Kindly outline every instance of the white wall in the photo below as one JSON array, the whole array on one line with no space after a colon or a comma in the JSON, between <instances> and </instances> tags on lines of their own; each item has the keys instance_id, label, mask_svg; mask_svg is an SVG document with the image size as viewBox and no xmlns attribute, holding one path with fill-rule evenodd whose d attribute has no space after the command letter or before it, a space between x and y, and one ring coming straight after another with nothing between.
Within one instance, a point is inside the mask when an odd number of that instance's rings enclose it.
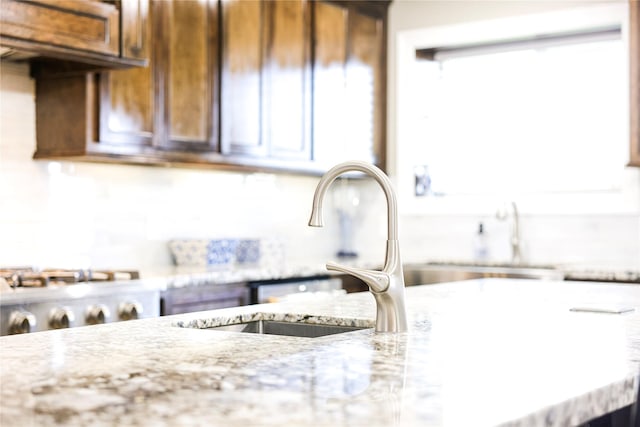
<instances>
[{"instance_id":1,"label":"white wall","mask_svg":"<svg viewBox=\"0 0 640 427\"><path fill-rule=\"evenodd\" d=\"M404 163L402 138L397 136L408 130L398 128L400 109L398 99L398 52L399 34L412 36L422 30L544 13L588 6L598 6L605 2L589 1L559 2L535 1L429 1L398 0L391 3L389 33L389 74L388 135L390 164L395 167L392 171L400 195L401 211L401 236L406 260L419 261L432 259L443 260L471 260L473 235L480 220L484 223L489 241L492 260L500 262L509 260L509 225L496 219L493 214L500 201L481 198L441 202L433 199L416 201L402 195L411 194L411 176L405 172L413 167ZM561 263L591 266L601 265L640 268L640 169L628 168L624 172L624 186L618 194L602 195L580 194L569 198L562 196L548 197L538 200L530 198L520 205L522 212L522 234L526 260L531 263ZM516 194L510 195L518 202L522 195Z\"/></svg>"}]
</instances>

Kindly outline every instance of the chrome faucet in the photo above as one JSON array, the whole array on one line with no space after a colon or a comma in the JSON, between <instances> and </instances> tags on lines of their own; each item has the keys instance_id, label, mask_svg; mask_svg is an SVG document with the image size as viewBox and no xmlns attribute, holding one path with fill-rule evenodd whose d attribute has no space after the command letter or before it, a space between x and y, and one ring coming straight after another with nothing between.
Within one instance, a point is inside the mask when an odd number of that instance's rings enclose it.
<instances>
[{"instance_id":1,"label":"chrome faucet","mask_svg":"<svg viewBox=\"0 0 640 427\"><path fill-rule=\"evenodd\" d=\"M516 203L512 201L510 203L513 219L511 227L511 232L510 241L512 252L512 258L511 260L512 264L520 264L522 261L522 256L520 244L521 243L520 236L520 229L518 209ZM500 220L506 220L508 217L508 204L506 203L496 211L496 217Z\"/></svg>"},{"instance_id":2,"label":"chrome faucet","mask_svg":"<svg viewBox=\"0 0 640 427\"><path fill-rule=\"evenodd\" d=\"M333 181L340 175L346 172L356 171L365 173L373 177L381 186L386 196L388 212L388 235L384 268L380 271L348 267L331 262L327 262L326 266L328 270L339 271L355 276L367 284L375 299L377 307L376 332L403 332L407 330L407 324L404 294L405 294L403 272L399 252L397 217L397 204L396 197L389 179L379 168L364 162L352 161L339 164L328 171L321 179L315 191L311 216L309 226L323 227L322 206L326 191Z\"/></svg>"}]
</instances>

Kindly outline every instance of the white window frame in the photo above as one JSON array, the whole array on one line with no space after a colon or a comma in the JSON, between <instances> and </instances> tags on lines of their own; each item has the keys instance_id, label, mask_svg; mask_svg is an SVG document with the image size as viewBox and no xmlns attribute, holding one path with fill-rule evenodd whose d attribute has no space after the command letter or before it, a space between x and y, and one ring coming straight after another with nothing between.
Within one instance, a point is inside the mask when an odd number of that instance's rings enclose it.
<instances>
[{"instance_id":1,"label":"white window frame","mask_svg":"<svg viewBox=\"0 0 640 427\"><path fill-rule=\"evenodd\" d=\"M394 177L399 200L399 211L404 214L434 214L438 215L461 214L485 215L494 213L496 208L506 200L515 200L523 214L619 214L640 213L640 168L625 168L623 175L623 186L618 190L553 194L503 194L492 196L469 196L415 197L413 190L414 179L413 162L410 150L402 149L410 146L413 135L412 129L411 76L416 50L475 43L488 43L504 40L525 38L543 34L578 32L601 27L620 25L623 44L628 47L628 5L624 3L610 3L521 16L404 31L396 33L395 78L395 111L389 111L394 115L395 125L390 136L396 143L389 145L396 150L389 153L389 158L394 160L395 172ZM628 65L625 77L628 85Z\"/></svg>"}]
</instances>

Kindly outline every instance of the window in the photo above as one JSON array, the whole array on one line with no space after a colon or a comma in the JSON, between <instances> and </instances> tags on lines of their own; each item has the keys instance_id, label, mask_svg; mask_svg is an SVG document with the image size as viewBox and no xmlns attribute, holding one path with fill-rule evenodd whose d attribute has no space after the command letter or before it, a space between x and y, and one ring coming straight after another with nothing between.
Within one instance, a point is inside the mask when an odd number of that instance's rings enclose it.
<instances>
[{"instance_id":1,"label":"window","mask_svg":"<svg viewBox=\"0 0 640 427\"><path fill-rule=\"evenodd\" d=\"M471 46L418 50L412 72L412 134L410 148L413 167L430 177L420 181L430 186L426 194L546 193L596 191L619 189L622 184L624 166L628 160L628 84L626 72L626 48L621 38L619 27L576 34L558 34L506 42L494 42Z\"/></svg>"}]
</instances>

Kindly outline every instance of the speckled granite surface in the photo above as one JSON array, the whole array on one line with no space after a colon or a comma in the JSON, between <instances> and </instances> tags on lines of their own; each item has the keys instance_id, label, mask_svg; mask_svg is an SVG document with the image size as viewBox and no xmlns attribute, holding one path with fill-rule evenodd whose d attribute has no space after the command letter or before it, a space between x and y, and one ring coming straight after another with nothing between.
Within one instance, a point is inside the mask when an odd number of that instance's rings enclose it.
<instances>
[{"instance_id":1,"label":"speckled granite surface","mask_svg":"<svg viewBox=\"0 0 640 427\"><path fill-rule=\"evenodd\" d=\"M536 270L544 270L555 271L562 274L565 280L586 281L614 282L625 283L640 283L640 261L634 265L595 265L591 264L587 265L573 264L515 264L496 261L496 262L489 261L483 262L452 260L431 260L429 261L413 263L411 264L416 265L443 267L457 266L463 268L471 268L475 267L488 268L514 268Z\"/></svg>"},{"instance_id":2,"label":"speckled granite surface","mask_svg":"<svg viewBox=\"0 0 640 427\"><path fill-rule=\"evenodd\" d=\"M485 279L450 284L410 287L407 291L410 331L402 334L374 334L371 329L311 339L197 329L227 319L259 313L276 316L287 314L321 320L324 316L353 319L364 324L374 321L375 303L369 293L354 294L295 306L288 303L245 307L0 338L0 426L54 425L241 425L381 425L472 426L495 425L524 426L540 425L555 426L575 425L632 403L636 397L640 358L640 286L500 279ZM569 311L574 306L598 305L628 305L635 309L622 315Z\"/></svg>"},{"instance_id":3,"label":"speckled granite surface","mask_svg":"<svg viewBox=\"0 0 640 427\"><path fill-rule=\"evenodd\" d=\"M579 268L567 269L565 272L565 280L599 281L604 282L614 282L635 283L640 284L640 267L636 268L628 268L624 269L620 268Z\"/></svg>"}]
</instances>

